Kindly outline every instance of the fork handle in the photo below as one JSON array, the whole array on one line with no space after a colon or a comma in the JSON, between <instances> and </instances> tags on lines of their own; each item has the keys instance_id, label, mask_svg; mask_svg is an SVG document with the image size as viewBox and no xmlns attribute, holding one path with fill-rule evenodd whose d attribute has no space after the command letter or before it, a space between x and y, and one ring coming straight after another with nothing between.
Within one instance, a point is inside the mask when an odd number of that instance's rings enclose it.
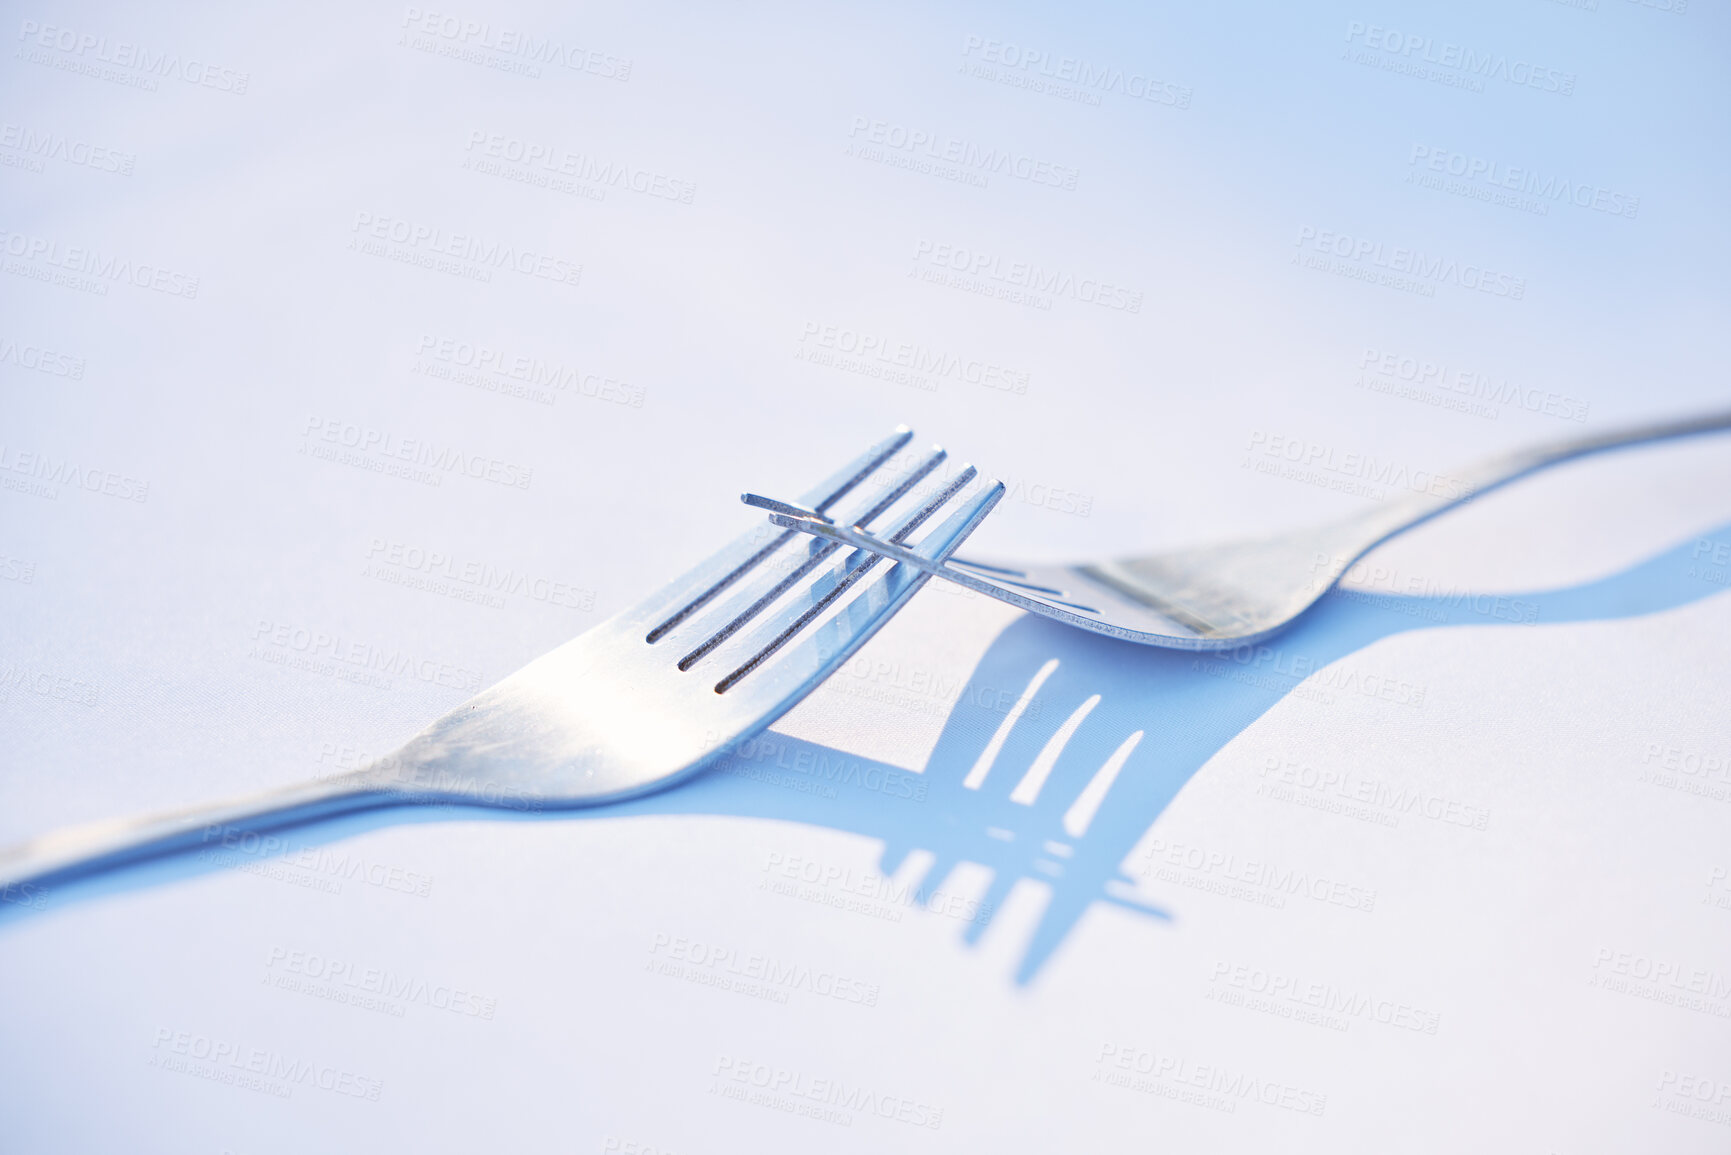
<instances>
[{"instance_id":1,"label":"fork handle","mask_svg":"<svg viewBox=\"0 0 1731 1155\"><path fill-rule=\"evenodd\" d=\"M1439 494L1434 486L1379 505L1352 519L1349 524L1364 527L1363 550L1473 497L1555 464L1610 449L1731 429L1731 409L1681 419L1643 424L1518 449L1474 462L1457 476L1437 479L1446 483Z\"/></svg>"},{"instance_id":2,"label":"fork handle","mask_svg":"<svg viewBox=\"0 0 1731 1155\"><path fill-rule=\"evenodd\" d=\"M266 832L336 814L402 802L405 795L387 785L375 771L365 768L344 775L292 785L221 802L140 816L64 827L0 850L0 899L28 904L41 883L51 879L66 879L114 865L196 847L265 855L283 847L271 844Z\"/></svg>"}]
</instances>

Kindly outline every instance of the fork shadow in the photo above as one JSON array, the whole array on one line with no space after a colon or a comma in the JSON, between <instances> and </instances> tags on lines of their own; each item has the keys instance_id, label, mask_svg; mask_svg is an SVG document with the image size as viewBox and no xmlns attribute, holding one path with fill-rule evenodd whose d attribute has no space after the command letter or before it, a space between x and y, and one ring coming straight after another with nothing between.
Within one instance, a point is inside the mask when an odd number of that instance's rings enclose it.
<instances>
[{"instance_id":1,"label":"fork shadow","mask_svg":"<svg viewBox=\"0 0 1731 1155\"><path fill-rule=\"evenodd\" d=\"M1012 622L993 642L962 689L923 772L917 776L780 735L743 747L730 763L678 790L629 803L625 809L658 813L718 813L778 818L841 829L882 841L879 875L894 876L916 849L934 859L905 890L911 902L939 893L952 869L966 861L992 872L984 897L965 922L964 939L975 942L1019 880L1038 880L1049 890L1048 902L1016 968L1017 983L1031 982L1094 902L1104 902L1161 920L1170 914L1133 893L1137 880L1123 870L1128 857L1184 785L1221 749L1288 694L1370 694L1399 700L1422 689L1350 669L1339 661L1384 638L1419 629L1553 624L1638 617L1690 604L1727 589L1727 569L1701 563L1731 537L1730 523L1604 579L1568 588L1525 594L1408 596L1336 590L1270 642L1218 655L1160 650L1084 632L1029 614ZM1027 708L1006 708L1005 686ZM905 797L916 776L923 801Z\"/></svg>"},{"instance_id":2,"label":"fork shadow","mask_svg":"<svg viewBox=\"0 0 1731 1155\"><path fill-rule=\"evenodd\" d=\"M1369 686L1339 661L1381 639L1420 629L1612 620L1664 612L1725 591L1731 577L1701 560L1731 540L1729 523L1601 580L1563 589L1493 598L1469 595L1410 596L1334 591L1270 643L1213 655L1150 648L1071 628L1031 614L1018 618L995 639L959 692L925 768L916 772L772 733L742 745L711 770L672 790L604 807L531 815L474 808L391 807L320 821L297 831L301 847L323 845L388 825L486 818L522 821L559 821L655 814L768 818L841 830L882 842L878 875L896 876L915 850L932 854L932 864L887 894L902 901L927 902L964 861L992 872L983 900L968 905L963 937L976 942L1017 882L1036 879L1050 893L1016 968L1017 984L1031 983L1093 903L1107 903L1159 920L1171 915L1136 895L1124 861L1181 789L1217 752L1287 695L1360 691L1399 696L1402 684ZM104 872L55 889L51 903L0 902L0 927L49 908L234 867L187 853Z\"/></svg>"},{"instance_id":3,"label":"fork shadow","mask_svg":"<svg viewBox=\"0 0 1731 1155\"><path fill-rule=\"evenodd\" d=\"M975 862L993 872L984 900L962 934L976 941L1018 880L1040 880L1052 893L1015 972L1018 984L1030 983L1093 903L1106 902L1159 919L1169 914L1134 895L1124 862L1175 796L1222 747L1289 694L1369 693L1397 700L1423 690L1343 668L1339 661L1384 638L1415 630L1613 620L1670 610L1726 590L1728 571L1701 563L1731 535L1727 524L1598 582L1516 596L1402 596L1337 589L1272 641L1214 656L1138 646L1026 614L998 635L964 687L923 772L924 803L909 803L894 790L858 788L840 799L765 787L747 813L831 826L884 840L879 874L894 875L914 849L936 855L910 896L932 895L959 862ZM844 758L797 741L775 738L783 747L771 753L748 749L747 764L771 764L788 779L820 779ZM697 788L639 802L645 810L727 809L726 774L711 774ZM1002 694L970 694L967 687L1020 687L1028 711L1002 710Z\"/></svg>"}]
</instances>

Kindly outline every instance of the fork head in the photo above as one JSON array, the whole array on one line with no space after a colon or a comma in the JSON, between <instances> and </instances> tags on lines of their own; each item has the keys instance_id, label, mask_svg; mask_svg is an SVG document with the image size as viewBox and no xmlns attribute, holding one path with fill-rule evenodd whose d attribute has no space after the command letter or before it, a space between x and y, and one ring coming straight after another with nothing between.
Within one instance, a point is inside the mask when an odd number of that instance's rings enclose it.
<instances>
[{"instance_id":1,"label":"fork head","mask_svg":"<svg viewBox=\"0 0 1731 1155\"><path fill-rule=\"evenodd\" d=\"M374 770L377 785L417 796L511 805L579 806L617 800L664 787L700 770L773 722L836 670L929 579L915 568L764 522L657 593L543 656L446 715ZM871 527L935 562L945 560L1000 500L1002 484L976 487L972 466L942 477L943 450L910 451L911 432L903 427L801 497L799 504L852 525Z\"/></svg>"}]
</instances>

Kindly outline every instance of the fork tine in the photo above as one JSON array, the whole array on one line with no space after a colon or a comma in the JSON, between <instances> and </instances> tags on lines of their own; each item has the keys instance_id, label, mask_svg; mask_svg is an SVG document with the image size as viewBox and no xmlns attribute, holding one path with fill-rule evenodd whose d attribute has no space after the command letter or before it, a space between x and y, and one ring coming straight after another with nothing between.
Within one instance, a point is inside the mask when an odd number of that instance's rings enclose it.
<instances>
[{"instance_id":1,"label":"fork tine","mask_svg":"<svg viewBox=\"0 0 1731 1155\"><path fill-rule=\"evenodd\" d=\"M1021 608L1046 613L1044 607L1057 606L1096 616L1100 611L1093 607L1061 599L1058 590L1004 579L987 580L966 569L959 569L954 558L941 565L924 560L893 542L878 538L855 527L837 524L796 505L748 493L741 496L744 504L769 510L771 523L824 540L845 544L919 567L932 575ZM1021 590L1033 591L1041 595L1037 600Z\"/></svg>"},{"instance_id":2,"label":"fork tine","mask_svg":"<svg viewBox=\"0 0 1731 1155\"><path fill-rule=\"evenodd\" d=\"M950 482L932 499L912 514L893 532L890 540L899 544L977 476L977 470L971 465L965 465L955 478ZM864 520L858 524L864 526Z\"/></svg>"},{"instance_id":3,"label":"fork tine","mask_svg":"<svg viewBox=\"0 0 1731 1155\"><path fill-rule=\"evenodd\" d=\"M394 754L344 775L204 807L56 831L18 847L0 849L0 885L75 873L198 845L213 830L268 830L361 808L441 800L518 809L599 804L640 795L697 774L786 713L863 644L929 577L919 567L897 562L821 625L788 647L788 622L810 623L793 605L758 633L786 650L772 662L765 651L752 660L760 673L730 697L673 670L668 651L649 642L743 577L775 549L760 529L742 536L668 585L547 653L437 719ZM906 444L911 435L904 428L803 499L802 516L828 507L859 486ZM916 549L946 559L1003 494L1000 484L925 533ZM833 564L819 583L837 587L875 564L879 555L854 552ZM934 485L941 494L895 528L896 541L905 540L961 488ZM922 472L893 488L903 497L943 459L939 455ZM872 496L869 516L887 513L893 503ZM795 531L783 530L775 544L795 539ZM741 603L752 595L749 587L735 594Z\"/></svg>"},{"instance_id":4,"label":"fork tine","mask_svg":"<svg viewBox=\"0 0 1731 1155\"><path fill-rule=\"evenodd\" d=\"M876 445L859 459L804 495L804 500L820 514L854 489L904 447L914 437L911 429L904 425L898 427L892 435Z\"/></svg>"},{"instance_id":5,"label":"fork tine","mask_svg":"<svg viewBox=\"0 0 1731 1155\"><path fill-rule=\"evenodd\" d=\"M807 559L747 607L676 663L679 670L686 671L753 619L775 600L805 577L840 548L838 543L828 542L815 549Z\"/></svg>"},{"instance_id":6,"label":"fork tine","mask_svg":"<svg viewBox=\"0 0 1731 1155\"><path fill-rule=\"evenodd\" d=\"M889 490L877 503L855 520L856 524L867 525L893 506L911 491L948 457L947 452L938 446L933 446L932 451L900 482Z\"/></svg>"},{"instance_id":7,"label":"fork tine","mask_svg":"<svg viewBox=\"0 0 1731 1155\"><path fill-rule=\"evenodd\" d=\"M897 454L914 436L906 425L900 426L888 437L874 445L858 458L802 496L802 503L820 512L850 492ZM650 630L645 640L653 645L792 539L794 533L785 530Z\"/></svg>"},{"instance_id":8,"label":"fork tine","mask_svg":"<svg viewBox=\"0 0 1731 1155\"><path fill-rule=\"evenodd\" d=\"M827 585L827 589L810 604L773 640L746 665L723 681L729 685L771 654L829 606L880 560L877 555L857 550L846 558L839 574L832 573L819 579L812 587L813 592ZM781 584L699 649L706 654L775 597L792 585L793 581L840 546L836 543L831 543L798 573ZM976 472L968 465L960 476L908 518L895 532L898 537L904 536L943 506ZM905 482L892 494L876 504L861 520L873 519L913 486ZM916 473L921 477L942 460L943 452L938 449ZM684 671L701 654L695 654L679 666ZM716 692L725 692L719 684Z\"/></svg>"},{"instance_id":9,"label":"fork tine","mask_svg":"<svg viewBox=\"0 0 1731 1155\"><path fill-rule=\"evenodd\" d=\"M741 494L742 503L752 507L800 519L815 519L826 524L832 524L832 519L822 514L794 503L790 503L752 493Z\"/></svg>"},{"instance_id":10,"label":"fork tine","mask_svg":"<svg viewBox=\"0 0 1731 1155\"><path fill-rule=\"evenodd\" d=\"M800 665L812 665L825 674L863 644L902 602L929 579L928 573L898 562L885 577L862 591L840 614L799 647L808 657ZM845 561L840 571L825 576L835 583L825 590L825 579L811 587L812 601L802 610L790 606L779 618L767 623L758 636L765 640L748 659L716 684L715 693L725 693L773 656L882 560L880 555L856 550ZM914 549L924 557L942 560L965 539L1001 498L1005 488L997 482L953 512ZM898 526L891 538L900 542L941 509L977 475L970 465Z\"/></svg>"},{"instance_id":11,"label":"fork tine","mask_svg":"<svg viewBox=\"0 0 1731 1155\"><path fill-rule=\"evenodd\" d=\"M840 547L837 543L828 542L820 549L815 549L807 559L679 661L678 668L685 672L747 624L789 589L802 580ZM947 458L947 452L937 446L930 454L858 519L860 524L866 524L874 520L912 490Z\"/></svg>"}]
</instances>

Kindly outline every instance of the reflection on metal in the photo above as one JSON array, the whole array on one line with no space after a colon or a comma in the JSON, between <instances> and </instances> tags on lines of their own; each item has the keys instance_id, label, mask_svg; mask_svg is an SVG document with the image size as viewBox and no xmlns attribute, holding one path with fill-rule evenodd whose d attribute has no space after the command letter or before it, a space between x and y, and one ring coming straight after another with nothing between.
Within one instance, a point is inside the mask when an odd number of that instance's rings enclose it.
<instances>
[{"instance_id":1,"label":"reflection on metal","mask_svg":"<svg viewBox=\"0 0 1731 1155\"><path fill-rule=\"evenodd\" d=\"M771 520L783 527L877 552L990 597L1081 628L1146 645L1198 651L1229 650L1261 640L1288 626L1341 579L1354 562L1379 543L1479 494L1558 463L1612 448L1731 429L1731 411L1623 429L1516 451L1481 462L1455 475L1447 493L1412 492L1342 522L1269 538L1159 554L1068 565L1048 565L952 558L945 563L922 561L856 525L839 524L810 510L747 495L747 503L773 509Z\"/></svg>"},{"instance_id":2,"label":"reflection on metal","mask_svg":"<svg viewBox=\"0 0 1731 1155\"><path fill-rule=\"evenodd\" d=\"M761 525L664 589L533 662L436 721L400 751L353 773L212 806L61 830L0 852L0 885L80 872L224 839L235 830L263 831L357 809L421 802L446 802L529 810L592 805L655 791L696 773L768 726L829 677L930 579L925 565L942 564L1000 500L1005 487L993 482L966 496L977 475L967 466L946 483L931 476L946 457L939 448L900 463L912 435L904 427L802 497L801 507L814 513L850 503L848 524L868 525L883 515L895 518L889 540L924 564L882 566L882 557ZM881 471L892 480L883 488L867 485Z\"/></svg>"}]
</instances>

